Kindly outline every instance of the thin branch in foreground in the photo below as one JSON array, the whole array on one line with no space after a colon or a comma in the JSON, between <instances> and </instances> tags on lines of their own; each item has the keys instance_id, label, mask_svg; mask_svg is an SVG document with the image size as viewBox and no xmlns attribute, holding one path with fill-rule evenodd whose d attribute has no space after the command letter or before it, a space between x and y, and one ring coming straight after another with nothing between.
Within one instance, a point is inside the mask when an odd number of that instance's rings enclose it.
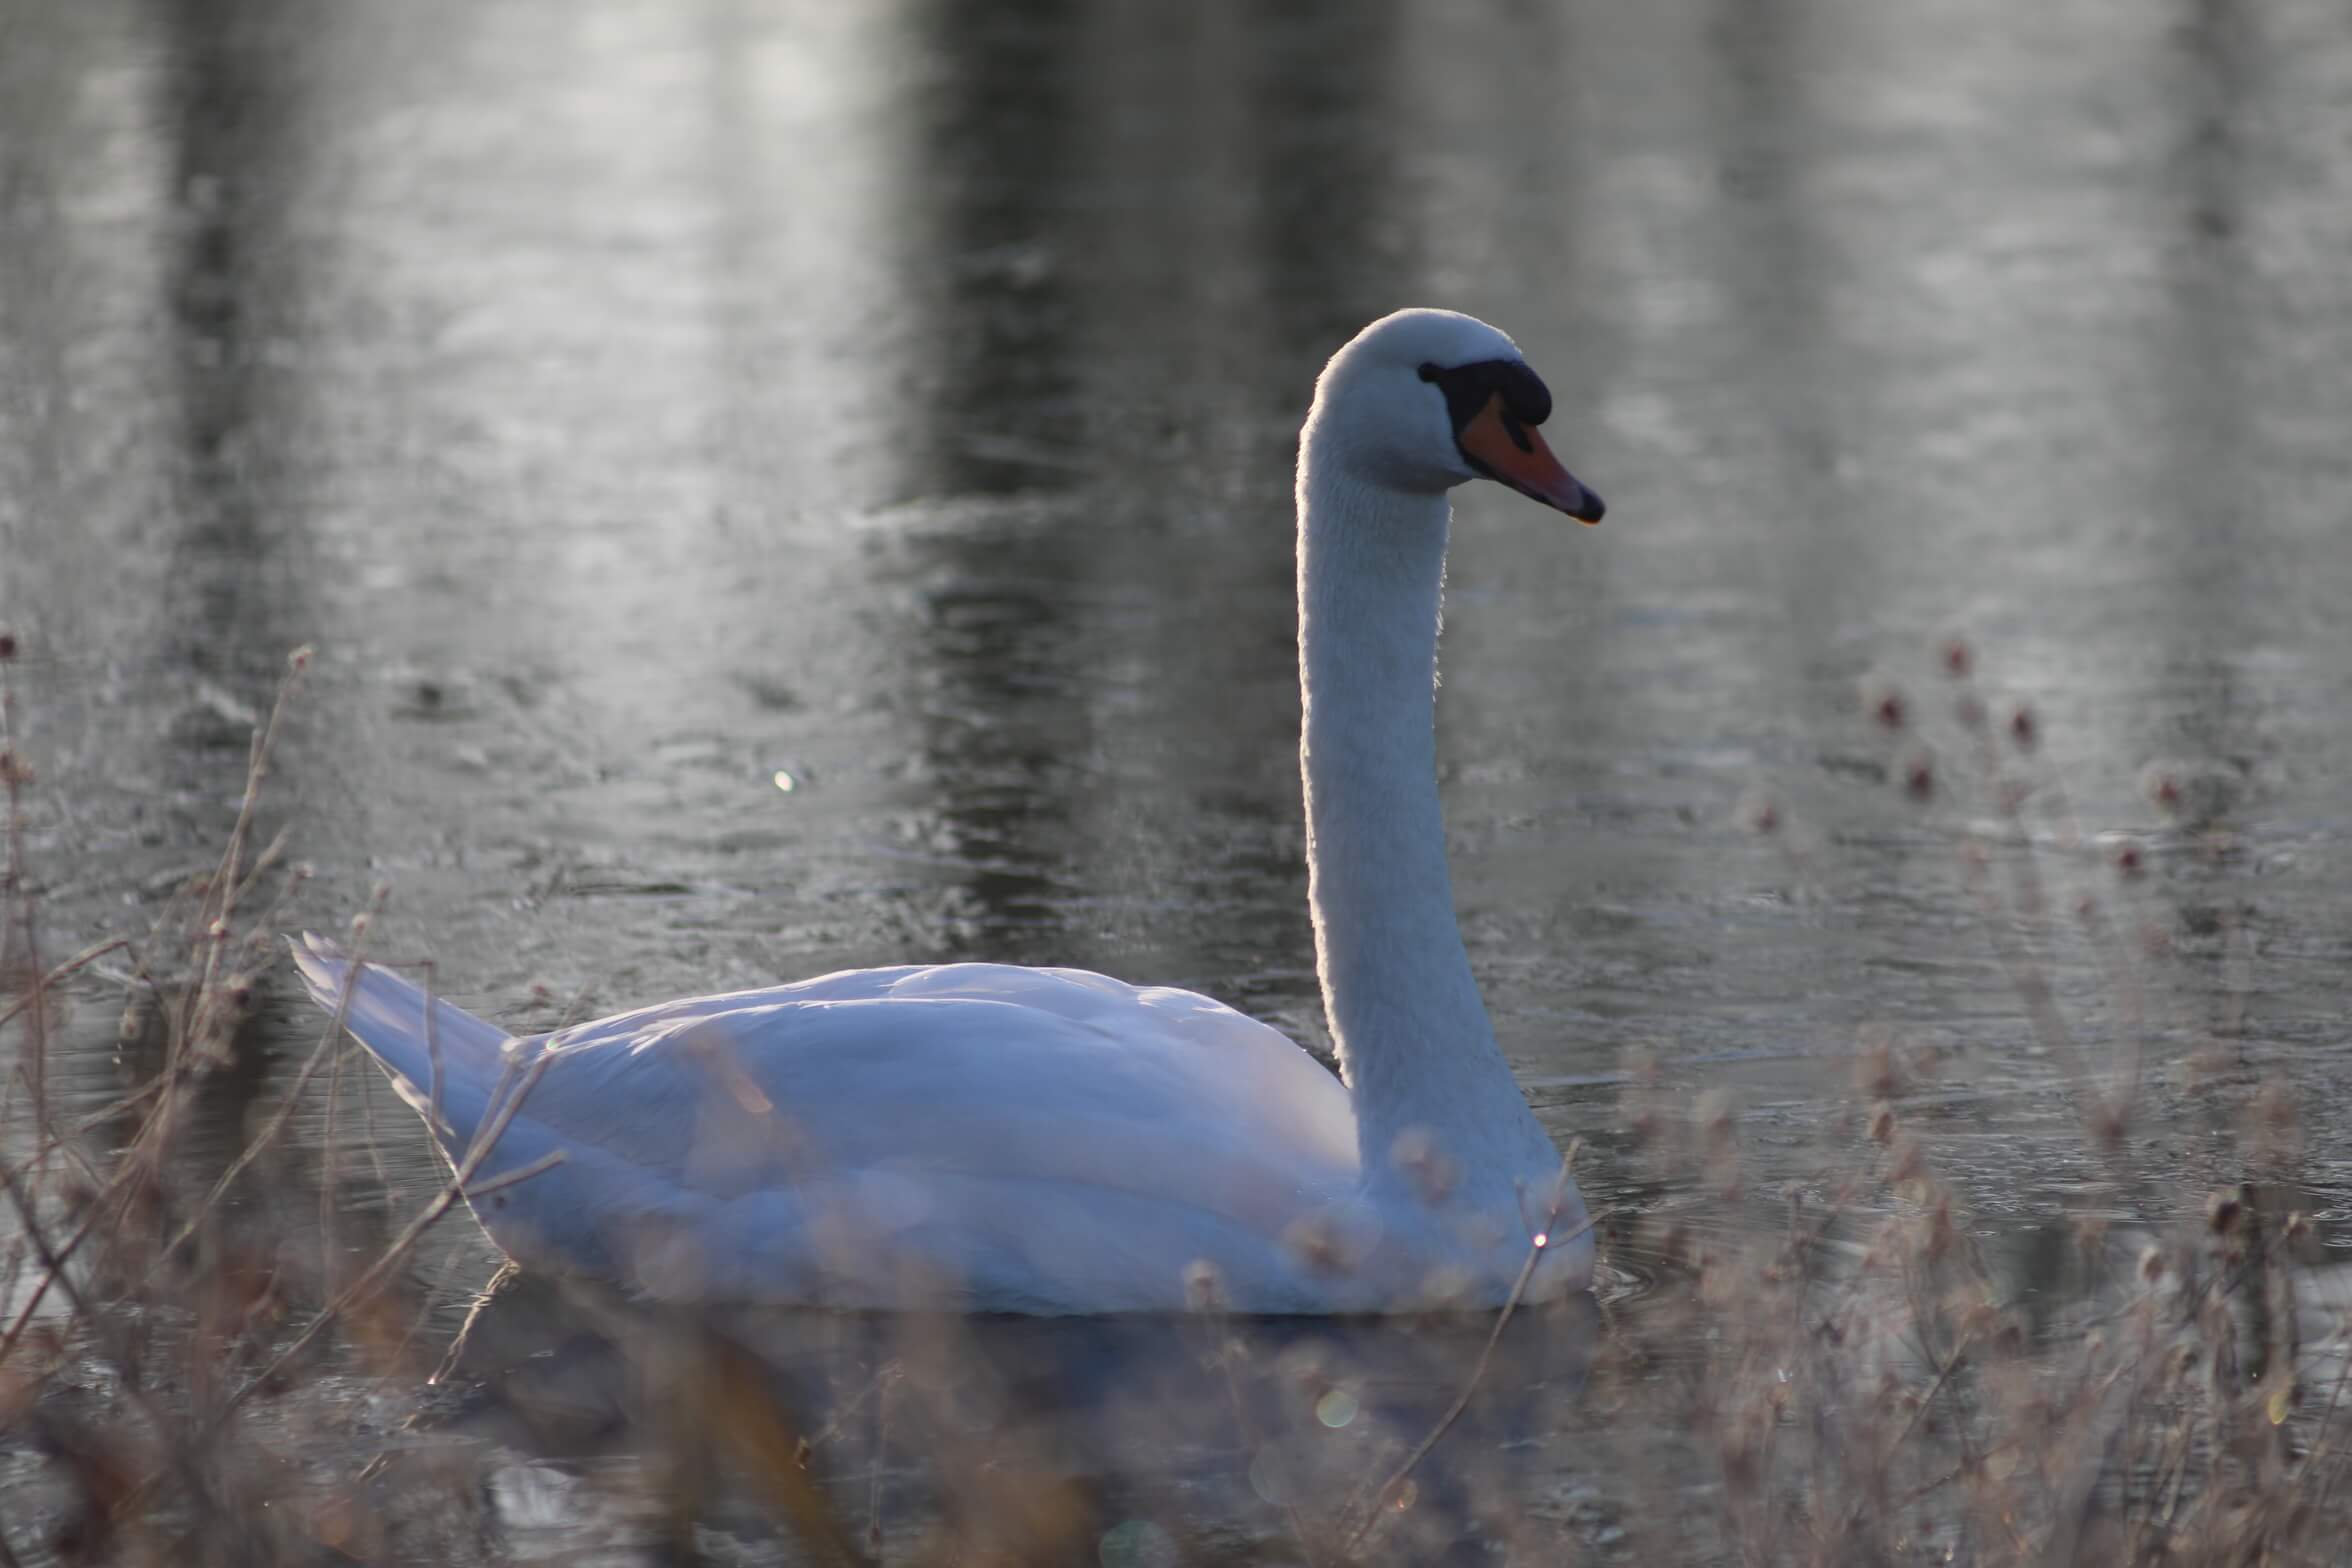
<instances>
[{"instance_id":1,"label":"thin branch in foreground","mask_svg":"<svg viewBox=\"0 0 2352 1568\"><path fill-rule=\"evenodd\" d=\"M215 1426L249 1396L272 1378L342 1313L366 1296L415 1245L425 1231L465 1195L474 1173L496 1145L532 1089L555 1059L544 1053L531 1062L492 1125L484 1129L442 1190L363 1274L336 1297L290 1343L224 1401L212 1420ZM544 1159L493 1180L496 1186L510 1186L527 1175L538 1175L561 1161ZM481 1191L495 1190L489 1183Z\"/></svg>"},{"instance_id":2,"label":"thin branch in foreground","mask_svg":"<svg viewBox=\"0 0 2352 1568\"><path fill-rule=\"evenodd\" d=\"M469 1201L507 1189L539 1175L565 1162L567 1151L556 1149L523 1166L471 1186L463 1194Z\"/></svg>"},{"instance_id":3,"label":"thin branch in foreground","mask_svg":"<svg viewBox=\"0 0 2352 1568\"><path fill-rule=\"evenodd\" d=\"M356 987L366 936L388 893L380 884L372 896L368 912L353 919L349 968L334 1011L320 1039L288 1089L274 1115L222 1173L193 1214L158 1255L157 1263L166 1261L193 1237L235 1180L276 1137L297 1110L303 1092L329 1054L342 1041Z\"/></svg>"},{"instance_id":4,"label":"thin branch in foreground","mask_svg":"<svg viewBox=\"0 0 2352 1568\"><path fill-rule=\"evenodd\" d=\"M129 939L116 937L96 944L51 968L41 979L38 986L30 987L15 1001L0 1010L0 1026L4 1026L32 1007L34 996L56 987L81 969L97 959L115 951L130 948Z\"/></svg>"},{"instance_id":5,"label":"thin branch in foreground","mask_svg":"<svg viewBox=\"0 0 2352 1568\"><path fill-rule=\"evenodd\" d=\"M217 996L220 962L236 914L239 897L250 885L242 876L242 859L281 724L314 654L306 644L288 655L288 672L281 681L267 718L252 740L245 786L226 850L197 910L198 924L211 938L199 983L192 992L181 1035L183 1042L203 1039L199 1026L209 1022L207 1015ZM264 850L263 861L274 858L279 844L275 842ZM218 896L218 908L209 921L204 918Z\"/></svg>"},{"instance_id":6,"label":"thin branch in foreground","mask_svg":"<svg viewBox=\"0 0 2352 1568\"><path fill-rule=\"evenodd\" d=\"M1367 1497L1356 1505L1362 1516L1344 1538L1343 1549L1353 1551L1379 1520L1382 1508L1464 1414L1482 1380L1502 1336L1550 1246L1579 1238L1595 1227L1596 1216L1588 1216L1581 1225L1562 1235L1553 1233L1570 1187L1572 1163L1582 1143L1573 1141L1564 1155L1542 1229L1531 1236L1528 1253L1466 1382L1451 1406L1399 1466Z\"/></svg>"}]
</instances>

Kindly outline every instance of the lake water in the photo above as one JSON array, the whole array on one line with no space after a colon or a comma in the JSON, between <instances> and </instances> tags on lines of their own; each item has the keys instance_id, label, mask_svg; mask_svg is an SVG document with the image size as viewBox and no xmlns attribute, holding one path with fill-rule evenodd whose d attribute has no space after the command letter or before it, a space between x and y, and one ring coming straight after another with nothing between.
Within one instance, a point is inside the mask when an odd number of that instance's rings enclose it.
<instances>
[{"instance_id":1,"label":"lake water","mask_svg":"<svg viewBox=\"0 0 2352 1568\"><path fill-rule=\"evenodd\" d=\"M519 1030L659 998L894 960L1053 961L1203 990L1318 1040L1296 767L1289 465L1315 370L1365 320L1409 302L1465 308L1510 330L1555 391L1554 447L1612 508L1586 531L1490 486L1459 494L1438 722L1460 918L1504 1048L1617 1234L1601 1295L1638 1319L1655 1268L1634 1221L1687 1198L1643 1151L1637 1104L1718 1105L1737 1122L1734 1210L1767 1235L1859 1127L1890 1041L1978 1236L2021 1295L2079 1215L2118 1207L2069 1105L2069 1072L1999 957L2025 950L2095 1068L2145 1052L2131 1154L2184 1207L2237 1177L2206 1064L2283 1086L2300 1130L2299 1192L2321 1248L2352 1244L2352 1096L2341 995L2352 943L2352 23L2324 0L1980 6L1958 0L1229 5L272 0L0 2L0 614L18 636L16 732L40 769L27 820L50 952L141 929L234 820L248 730L298 643L317 650L279 751L264 823L317 872L285 923L336 928L386 885L375 951L432 958L450 996ZM334 1159L353 1213L435 1182L420 1132L379 1092L380 1149ZM2035 790L2012 821L1954 703L2029 704L2036 746L1997 765ZM218 1108L224 1149L307 1051L311 1024L272 1004L269 1057ZM86 1109L121 1091L105 991L52 1091ZM455 1221L430 1249L443 1331L491 1260ZM1979 900L1976 858L1999 889L2030 859L2051 916ZM296 1116L288 1171L326 1148L323 1103ZM1940 668L1951 636L1968 640L1972 683Z\"/></svg>"}]
</instances>

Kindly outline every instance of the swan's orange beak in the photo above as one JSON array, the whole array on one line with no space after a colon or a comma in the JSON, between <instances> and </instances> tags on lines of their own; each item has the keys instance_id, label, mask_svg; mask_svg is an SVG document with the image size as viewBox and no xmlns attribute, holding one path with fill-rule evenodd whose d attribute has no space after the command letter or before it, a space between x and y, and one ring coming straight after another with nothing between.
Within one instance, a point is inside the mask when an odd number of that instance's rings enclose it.
<instances>
[{"instance_id":1,"label":"swan's orange beak","mask_svg":"<svg viewBox=\"0 0 2352 1568\"><path fill-rule=\"evenodd\" d=\"M1464 455L1486 475L1588 524L1598 524L1606 510L1602 500L1563 467L1534 428L1511 414L1498 391L1458 433L1457 442Z\"/></svg>"}]
</instances>

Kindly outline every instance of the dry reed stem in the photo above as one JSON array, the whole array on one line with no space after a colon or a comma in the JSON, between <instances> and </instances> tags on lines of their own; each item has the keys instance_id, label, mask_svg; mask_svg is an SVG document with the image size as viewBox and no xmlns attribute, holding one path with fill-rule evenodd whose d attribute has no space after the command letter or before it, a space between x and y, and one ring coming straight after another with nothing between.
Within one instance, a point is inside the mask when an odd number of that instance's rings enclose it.
<instances>
[{"instance_id":1,"label":"dry reed stem","mask_svg":"<svg viewBox=\"0 0 2352 1568\"><path fill-rule=\"evenodd\" d=\"M207 1001L217 1006L220 958L235 918L238 898L247 884L240 878L240 862L284 716L312 657L312 650L304 645L288 656L288 673L281 681L263 728L252 739L244 791L222 860L198 909L198 921L212 938L201 983L191 994L190 1014L183 1022L183 1037L191 1040L204 1038L198 1027ZM219 893L218 909L213 908L212 895Z\"/></svg>"},{"instance_id":2,"label":"dry reed stem","mask_svg":"<svg viewBox=\"0 0 2352 1568\"><path fill-rule=\"evenodd\" d=\"M269 1121L245 1146L211 1188L194 1213L157 1256L158 1267L193 1237L241 1173L275 1140L301 1103L301 1096L330 1050L340 1049L347 1024L351 992L348 981L319 1039ZM380 912L388 892L380 885L373 893L368 911L352 921L352 946L346 957L352 968L346 975L357 973L373 916Z\"/></svg>"},{"instance_id":3,"label":"dry reed stem","mask_svg":"<svg viewBox=\"0 0 2352 1568\"><path fill-rule=\"evenodd\" d=\"M342 1291L286 1347L226 1400L215 1418L217 1422L273 1376L328 1325L364 1296L406 1255L427 1229L467 1193L467 1184L499 1140L554 1058L542 1054L523 1070L511 1096L501 1103L500 1096L516 1078L512 1058L488 1101L498 1109L472 1143L451 1178L368 1270ZM511 1174L515 1177L537 1174L561 1162L551 1157ZM337 1017L347 1011L349 989L358 972L356 960L346 976L346 996Z\"/></svg>"},{"instance_id":4,"label":"dry reed stem","mask_svg":"<svg viewBox=\"0 0 2352 1568\"><path fill-rule=\"evenodd\" d=\"M34 997L54 988L100 957L132 946L126 938L112 938L93 945L49 970L35 987L29 988L26 994L0 1011L0 1027L4 1027L30 1008Z\"/></svg>"},{"instance_id":5,"label":"dry reed stem","mask_svg":"<svg viewBox=\"0 0 2352 1568\"><path fill-rule=\"evenodd\" d=\"M1579 1239L1593 1228L1596 1218L1588 1216L1583 1223L1564 1235L1553 1235L1570 1186L1572 1165L1582 1143L1573 1140L1563 1156L1542 1229L1531 1236L1528 1252L1462 1389L1443 1415L1400 1464L1368 1495L1362 1496L1344 1512L1359 1513L1358 1523L1344 1537L1343 1550L1352 1551L1373 1528L1386 1504L1466 1411L1488 1368L1495 1349L1550 1245Z\"/></svg>"}]
</instances>

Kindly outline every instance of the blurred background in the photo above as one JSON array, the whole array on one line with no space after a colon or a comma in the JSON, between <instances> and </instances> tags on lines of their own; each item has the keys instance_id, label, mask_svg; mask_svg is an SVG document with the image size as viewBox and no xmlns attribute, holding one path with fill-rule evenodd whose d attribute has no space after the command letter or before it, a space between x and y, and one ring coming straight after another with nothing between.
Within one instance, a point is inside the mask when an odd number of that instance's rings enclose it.
<instances>
[{"instance_id":1,"label":"blurred background","mask_svg":"<svg viewBox=\"0 0 2352 1568\"><path fill-rule=\"evenodd\" d=\"M1598 1203L1642 1213L1679 1200L1632 1156L1624 1086L1647 1074L1739 1116L1735 1187L1768 1232L1889 1051L1915 1081L1981 1240L2025 1288L2095 1183L2055 1057L1998 961L1971 864L2037 864L2051 918L2025 930L2092 1062L2148 1052L2136 1149L2195 1178L2235 1110L2203 1092L2214 1071L2288 1086L2323 1244L2352 1244L2342 976L2352 952L2352 530L2352 21L2334 0L1698 0L1154 5L1071 1L0 0L0 614L20 638L15 728L37 766L27 841L57 953L135 925L220 852L253 725L297 643L318 650L274 766L270 820L317 873L293 919L334 929L388 884L378 951L433 958L451 996L519 1030L662 997L902 959L1053 961L1210 991L1320 1047L1296 776L1289 466L1315 371L1366 320L1406 303L1467 309L1512 333L1555 392L1552 445L1611 505L1602 529L1573 528L1494 486L1459 493L1439 724L1461 920L1506 1051ZM51 1066L57 1092L95 1104L120 1088L96 1042ZM425 1142L403 1120L385 1142L394 1173L427 1181ZM1645 1264L1620 1249L1603 1281L1638 1311ZM2103 947L2069 913L2087 895L2108 913Z\"/></svg>"}]
</instances>

